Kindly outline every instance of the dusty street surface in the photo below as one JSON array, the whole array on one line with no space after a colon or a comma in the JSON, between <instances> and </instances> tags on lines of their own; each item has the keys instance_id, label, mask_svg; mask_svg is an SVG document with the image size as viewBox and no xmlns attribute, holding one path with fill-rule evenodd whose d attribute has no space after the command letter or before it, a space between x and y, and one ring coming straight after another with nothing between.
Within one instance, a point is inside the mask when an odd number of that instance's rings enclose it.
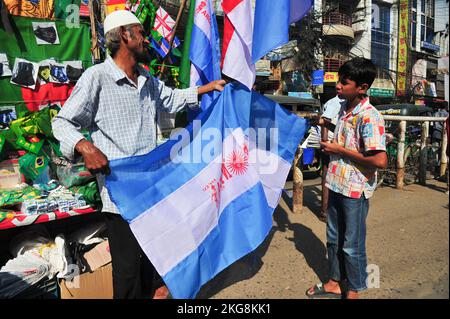
<instances>
[{"instance_id":1,"label":"dusty street surface","mask_svg":"<svg viewBox=\"0 0 450 319\"><path fill-rule=\"evenodd\" d=\"M387 186L377 190L370 203L367 236L367 246L368 262L379 269L379 288L372 288L362 294L361 298L449 298L449 199L445 192L446 184L431 180L427 186L409 185L402 192ZM316 215L320 209L320 179L305 181L304 213L295 215L290 209L290 198L285 195L274 215L274 225L267 239L256 251L240 260L225 270L205 286L198 298L271 298L278 299L293 298L297 299L306 298L305 291L315 283L327 279L326 242L325 224L319 221ZM376 285L376 280L371 282Z\"/></svg>"}]
</instances>

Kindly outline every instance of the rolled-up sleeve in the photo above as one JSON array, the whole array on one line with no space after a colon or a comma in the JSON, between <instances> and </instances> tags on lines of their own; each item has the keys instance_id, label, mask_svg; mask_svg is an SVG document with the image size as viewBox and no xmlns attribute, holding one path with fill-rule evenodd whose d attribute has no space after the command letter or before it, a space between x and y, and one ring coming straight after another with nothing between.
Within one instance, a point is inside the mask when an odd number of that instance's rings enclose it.
<instances>
[{"instance_id":1,"label":"rolled-up sleeve","mask_svg":"<svg viewBox=\"0 0 450 319\"><path fill-rule=\"evenodd\" d=\"M362 119L361 132L362 140L365 152L374 151L386 151L385 133L385 129L384 120L380 114L376 111L372 111L365 114Z\"/></svg>"},{"instance_id":2,"label":"rolled-up sleeve","mask_svg":"<svg viewBox=\"0 0 450 319\"><path fill-rule=\"evenodd\" d=\"M193 87L186 89L173 89L168 87L162 82L155 78L151 78L151 87L150 91L153 97L156 101L156 108L163 110L169 113L175 113L181 110L186 107L195 108L198 106L198 87Z\"/></svg>"},{"instance_id":3,"label":"rolled-up sleeve","mask_svg":"<svg viewBox=\"0 0 450 319\"><path fill-rule=\"evenodd\" d=\"M74 160L74 150L77 143L84 138L83 134L80 131L91 126L93 115L93 106L96 101L98 86L93 73L88 68L78 81L70 96L58 114L54 118L52 122L52 128L54 136L60 143L60 148L63 155L70 160Z\"/></svg>"}]
</instances>

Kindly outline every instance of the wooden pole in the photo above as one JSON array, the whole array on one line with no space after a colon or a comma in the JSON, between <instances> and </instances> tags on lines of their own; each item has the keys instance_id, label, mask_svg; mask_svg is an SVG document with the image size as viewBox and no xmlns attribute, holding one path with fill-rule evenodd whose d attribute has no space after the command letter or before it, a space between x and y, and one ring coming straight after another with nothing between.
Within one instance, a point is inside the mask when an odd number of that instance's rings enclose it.
<instances>
[{"instance_id":1,"label":"wooden pole","mask_svg":"<svg viewBox=\"0 0 450 319\"><path fill-rule=\"evenodd\" d=\"M405 160L404 156L405 150L405 143L406 125L406 121L401 121L399 126L400 130L399 137L398 136L397 155L397 164L396 187L397 189L402 190L404 186L404 172Z\"/></svg>"},{"instance_id":2,"label":"wooden pole","mask_svg":"<svg viewBox=\"0 0 450 319\"><path fill-rule=\"evenodd\" d=\"M94 59L96 62L100 60L100 50L98 44L97 36L95 19L93 3L92 0L89 0L88 4L90 21L91 27L91 36L92 34L91 41L91 49Z\"/></svg>"},{"instance_id":3,"label":"wooden pole","mask_svg":"<svg viewBox=\"0 0 450 319\"><path fill-rule=\"evenodd\" d=\"M161 69L160 73L158 77L160 78L164 72L165 70L165 62L167 58L170 54L175 37L175 35L177 28L182 16L186 2L186 0L181 0L180 8L179 9L176 20L171 37L170 36L169 46L169 50L167 54L163 60ZM193 5L195 4L190 4Z\"/></svg>"},{"instance_id":4,"label":"wooden pole","mask_svg":"<svg viewBox=\"0 0 450 319\"><path fill-rule=\"evenodd\" d=\"M420 154L420 158L419 179L419 183L423 185L426 185L427 165L427 149L428 151L427 142L428 138L429 122L423 122L422 125L421 141Z\"/></svg>"},{"instance_id":5,"label":"wooden pole","mask_svg":"<svg viewBox=\"0 0 450 319\"><path fill-rule=\"evenodd\" d=\"M293 169L294 169L293 176L293 213L298 214L302 213L303 209L303 174L301 168L301 163L300 161L303 151L300 146L297 149L294 160Z\"/></svg>"},{"instance_id":6,"label":"wooden pole","mask_svg":"<svg viewBox=\"0 0 450 319\"><path fill-rule=\"evenodd\" d=\"M447 150L448 137L446 133L447 131L447 122L444 122L442 133L441 151L440 158L441 158L440 165L440 177L444 176L446 173L447 166L448 160L446 152Z\"/></svg>"}]
</instances>

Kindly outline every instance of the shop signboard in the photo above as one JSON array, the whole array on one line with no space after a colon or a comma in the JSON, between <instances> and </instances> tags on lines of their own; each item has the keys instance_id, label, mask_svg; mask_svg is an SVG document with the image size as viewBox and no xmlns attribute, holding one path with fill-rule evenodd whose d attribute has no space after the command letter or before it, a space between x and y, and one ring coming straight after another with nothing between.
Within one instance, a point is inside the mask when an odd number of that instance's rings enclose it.
<instances>
[{"instance_id":1,"label":"shop signboard","mask_svg":"<svg viewBox=\"0 0 450 319\"><path fill-rule=\"evenodd\" d=\"M399 26L398 47L397 83L397 95L402 96L406 95L407 77L408 49L407 43L408 39L409 9L409 0L400 0Z\"/></svg>"},{"instance_id":2,"label":"shop signboard","mask_svg":"<svg viewBox=\"0 0 450 319\"><path fill-rule=\"evenodd\" d=\"M371 88L369 92L369 95L373 97L394 97L395 93L395 91L394 89L378 88Z\"/></svg>"},{"instance_id":3,"label":"shop signboard","mask_svg":"<svg viewBox=\"0 0 450 319\"><path fill-rule=\"evenodd\" d=\"M338 72L326 72L324 76L324 83L334 83L338 82L339 78L338 76Z\"/></svg>"},{"instance_id":4,"label":"shop signboard","mask_svg":"<svg viewBox=\"0 0 450 319\"><path fill-rule=\"evenodd\" d=\"M324 70L317 70L313 71L313 76L312 85L315 86L322 85L324 82Z\"/></svg>"},{"instance_id":5,"label":"shop signboard","mask_svg":"<svg viewBox=\"0 0 450 319\"><path fill-rule=\"evenodd\" d=\"M421 47L424 49L426 49L437 52L440 51L440 46L438 45L433 44L428 42L422 41L421 43Z\"/></svg>"}]
</instances>

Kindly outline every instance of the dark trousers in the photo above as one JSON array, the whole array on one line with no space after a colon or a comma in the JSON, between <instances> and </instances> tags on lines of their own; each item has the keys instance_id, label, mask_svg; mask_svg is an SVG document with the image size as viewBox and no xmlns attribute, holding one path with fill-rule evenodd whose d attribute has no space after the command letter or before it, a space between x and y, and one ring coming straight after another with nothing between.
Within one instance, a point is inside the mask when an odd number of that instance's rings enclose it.
<instances>
[{"instance_id":1,"label":"dark trousers","mask_svg":"<svg viewBox=\"0 0 450 319\"><path fill-rule=\"evenodd\" d=\"M112 259L113 285L113 295L114 299L132 299L151 298L154 290L154 283L157 275L153 266L140 247L127 222L119 214L104 213L107 227L110 251Z\"/></svg>"}]
</instances>

